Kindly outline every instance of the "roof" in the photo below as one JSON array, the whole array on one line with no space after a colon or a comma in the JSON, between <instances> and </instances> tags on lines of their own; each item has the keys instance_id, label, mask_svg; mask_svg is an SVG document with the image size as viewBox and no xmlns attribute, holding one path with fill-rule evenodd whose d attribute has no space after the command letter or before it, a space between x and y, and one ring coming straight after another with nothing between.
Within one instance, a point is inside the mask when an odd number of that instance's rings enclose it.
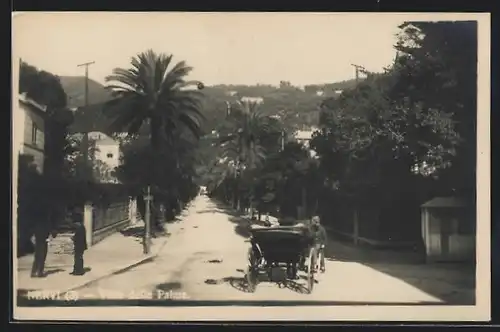
<instances>
[{"instance_id":1,"label":"roof","mask_svg":"<svg viewBox=\"0 0 500 332\"><path fill-rule=\"evenodd\" d=\"M301 130L300 130L296 132L295 137L296 139L301 140L308 140L312 139L312 136L314 132L314 130L305 131Z\"/></svg>"},{"instance_id":2,"label":"roof","mask_svg":"<svg viewBox=\"0 0 500 332\"><path fill-rule=\"evenodd\" d=\"M46 105L42 105L38 103L32 99L28 97L27 97L26 93L21 93L23 94L19 94L19 101L25 104L27 104L35 108L40 111L44 112L47 110L47 106Z\"/></svg>"},{"instance_id":3,"label":"roof","mask_svg":"<svg viewBox=\"0 0 500 332\"><path fill-rule=\"evenodd\" d=\"M116 140L105 133L101 132L89 132L88 134L90 139L91 138L99 145L120 145L120 143Z\"/></svg>"},{"instance_id":4,"label":"roof","mask_svg":"<svg viewBox=\"0 0 500 332\"><path fill-rule=\"evenodd\" d=\"M100 145L119 145L121 144L117 141L107 136L101 139L96 141L97 144Z\"/></svg>"},{"instance_id":5,"label":"roof","mask_svg":"<svg viewBox=\"0 0 500 332\"><path fill-rule=\"evenodd\" d=\"M421 207L425 208L442 207L465 207L467 204L462 199L454 197L437 197L432 199L421 205Z\"/></svg>"}]
</instances>

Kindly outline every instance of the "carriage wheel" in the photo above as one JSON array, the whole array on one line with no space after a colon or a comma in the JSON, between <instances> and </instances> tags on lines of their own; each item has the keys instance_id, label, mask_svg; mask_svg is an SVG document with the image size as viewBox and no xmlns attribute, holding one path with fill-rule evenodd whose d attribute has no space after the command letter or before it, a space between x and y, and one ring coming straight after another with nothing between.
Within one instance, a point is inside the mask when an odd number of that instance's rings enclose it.
<instances>
[{"instance_id":1,"label":"carriage wheel","mask_svg":"<svg viewBox=\"0 0 500 332\"><path fill-rule=\"evenodd\" d=\"M314 254L314 250L310 250L307 267L307 289L309 294L311 294L313 290L314 284L314 267L313 263Z\"/></svg>"}]
</instances>

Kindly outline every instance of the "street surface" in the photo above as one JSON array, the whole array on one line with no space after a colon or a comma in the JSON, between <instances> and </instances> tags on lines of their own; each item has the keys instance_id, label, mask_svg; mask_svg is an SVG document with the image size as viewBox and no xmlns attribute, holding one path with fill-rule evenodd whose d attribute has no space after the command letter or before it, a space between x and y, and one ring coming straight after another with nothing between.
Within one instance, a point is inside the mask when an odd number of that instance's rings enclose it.
<instances>
[{"instance_id":1,"label":"street surface","mask_svg":"<svg viewBox=\"0 0 500 332\"><path fill-rule=\"evenodd\" d=\"M473 289L449 284L443 277L434 279L424 276L416 276L418 282L410 283L389 275L391 270L401 270L411 274L412 269L416 271L423 270L418 266L390 265L378 263L370 266L352 261L328 259L326 265L326 273L317 275L317 281L311 295L305 292L306 283L304 278L280 288L277 284L264 281L260 283L254 293L246 292L243 280L249 246L246 229L247 221L220 207L205 196L199 196L195 200L183 222L169 225L168 230L171 235L157 258L152 262L141 265L133 269L97 282L79 291L79 299L167 299L217 301L314 301L356 304L416 304L421 303L444 304L443 298L447 296L458 304L473 301ZM428 286L430 284L434 294L432 295L413 285ZM330 247L334 253L336 244L332 243Z\"/></svg>"}]
</instances>

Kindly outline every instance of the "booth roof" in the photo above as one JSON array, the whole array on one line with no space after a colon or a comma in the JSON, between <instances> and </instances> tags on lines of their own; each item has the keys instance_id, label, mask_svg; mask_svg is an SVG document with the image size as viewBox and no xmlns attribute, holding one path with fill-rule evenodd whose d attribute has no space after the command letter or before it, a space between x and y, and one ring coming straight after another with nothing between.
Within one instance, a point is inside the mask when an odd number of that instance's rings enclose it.
<instances>
[{"instance_id":1,"label":"booth roof","mask_svg":"<svg viewBox=\"0 0 500 332\"><path fill-rule=\"evenodd\" d=\"M421 205L421 207L425 208L434 207L462 207L466 206L466 204L463 199L458 198L454 197L436 197L432 199Z\"/></svg>"}]
</instances>

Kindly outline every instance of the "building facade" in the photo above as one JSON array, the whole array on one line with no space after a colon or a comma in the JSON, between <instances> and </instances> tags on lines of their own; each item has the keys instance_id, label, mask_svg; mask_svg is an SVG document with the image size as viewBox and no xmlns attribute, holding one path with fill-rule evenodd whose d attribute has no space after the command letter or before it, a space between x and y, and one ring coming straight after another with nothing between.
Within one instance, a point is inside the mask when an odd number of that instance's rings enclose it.
<instances>
[{"instance_id":1,"label":"building facade","mask_svg":"<svg viewBox=\"0 0 500 332\"><path fill-rule=\"evenodd\" d=\"M309 152L311 157L316 157L316 152L310 148L310 142L312 138L314 133L314 132L318 129L314 127L308 130L298 130L295 134L295 140L299 143L303 145Z\"/></svg>"},{"instance_id":2,"label":"building facade","mask_svg":"<svg viewBox=\"0 0 500 332\"><path fill-rule=\"evenodd\" d=\"M94 166L94 175L99 182L106 183L117 183L119 182L114 175L114 171L121 163L121 158L122 154L120 141L109 136L101 132L94 131L88 133L89 142L91 142L96 145L93 151L89 148L89 158L94 161L93 168ZM79 133L72 136L80 141L83 137L83 134Z\"/></svg>"},{"instance_id":3,"label":"building facade","mask_svg":"<svg viewBox=\"0 0 500 332\"><path fill-rule=\"evenodd\" d=\"M422 237L425 245L426 258L428 262L465 261L474 262L476 257L476 216L473 210L462 200L452 197L437 197L422 205L421 226Z\"/></svg>"},{"instance_id":4,"label":"building facade","mask_svg":"<svg viewBox=\"0 0 500 332\"><path fill-rule=\"evenodd\" d=\"M18 117L19 121L18 123L22 125L22 130L15 131L14 137L14 141L18 150L19 154L29 155L33 156L33 160L39 172L43 174L43 170L45 158L45 124L47 107L39 104L25 95L24 93L18 96L18 101L14 106L14 116Z\"/></svg>"},{"instance_id":5,"label":"building facade","mask_svg":"<svg viewBox=\"0 0 500 332\"><path fill-rule=\"evenodd\" d=\"M97 132L89 132L89 139L95 140L96 147L96 151L95 158L100 161L107 165L110 169L114 169L120 165L120 159L121 155L120 142L114 139L103 133Z\"/></svg>"}]
</instances>

